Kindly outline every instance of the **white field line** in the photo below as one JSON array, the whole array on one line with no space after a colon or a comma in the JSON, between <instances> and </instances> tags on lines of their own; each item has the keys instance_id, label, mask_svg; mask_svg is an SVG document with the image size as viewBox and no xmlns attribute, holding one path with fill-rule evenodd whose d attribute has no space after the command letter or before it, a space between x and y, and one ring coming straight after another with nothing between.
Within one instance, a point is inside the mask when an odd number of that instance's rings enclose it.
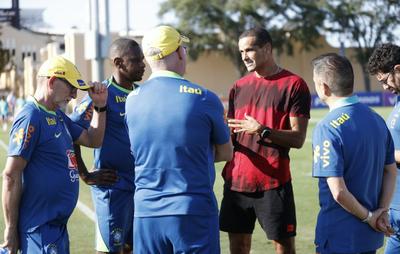
<instances>
[{"instance_id":1,"label":"white field line","mask_svg":"<svg viewBox=\"0 0 400 254\"><path fill-rule=\"evenodd\" d=\"M92 221L95 222L96 220L96 216L93 210L89 208L89 207L79 200L78 200L77 204L77 208ZM0 139L0 146L6 151L8 150L8 146Z\"/></svg>"},{"instance_id":2,"label":"white field line","mask_svg":"<svg viewBox=\"0 0 400 254\"><path fill-rule=\"evenodd\" d=\"M79 199L77 203L77 208L92 221L95 222L96 220L96 216L94 211L87 206L82 202Z\"/></svg>"},{"instance_id":3,"label":"white field line","mask_svg":"<svg viewBox=\"0 0 400 254\"><path fill-rule=\"evenodd\" d=\"M6 144L0 139L0 145L6 152L8 149L8 148Z\"/></svg>"}]
</instances>

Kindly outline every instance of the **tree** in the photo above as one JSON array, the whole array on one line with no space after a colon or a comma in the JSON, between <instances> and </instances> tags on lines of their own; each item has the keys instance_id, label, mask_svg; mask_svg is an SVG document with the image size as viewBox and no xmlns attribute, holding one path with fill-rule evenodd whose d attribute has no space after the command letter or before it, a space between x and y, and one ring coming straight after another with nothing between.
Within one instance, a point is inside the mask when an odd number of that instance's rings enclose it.
<instances>
[{"instance_id":1,"label":"tree","mask_svg":"<svg viewBox=\"0 0 400 254\"><path fill-rule=\"evenodd\" d=\"M324 23L321 27L321 30L340 37L342 41L348 41L355 50L355 57L362 68L365 87L366 92L371 90L369 74L367 70L367 65L368 59L375 47L383 42L391 42L395 40L400 28L400 2L396 0L325 0L320 3L320 10L326 14L326 19Z\"/></svg>"},{"instance_id":2,"label":"tree","mask_svg":"<svg viewBox=\"0 0 400 254\"><path fill-rule=\"evenodd\" d=\"M283 50L289 54L293 54L293 47L294 43L299 42L305 50L318 46L316 42L319 35L318 26L324 18L324 14L318 10L318 6L313 1L301 0L213 0L206 1L189 0L168 0L161 4L160 16L170 14L177 18L177 28L192 39L189 54L192 59L196 59L199 54L211 51L217 51L229 57L237 68L238 76L243 75L246 71L241 59L237 46L237 39L244 30L254 26L262 26L267 28L273 38L274 46L280 54Z\"/></svg>"}]
</instances>

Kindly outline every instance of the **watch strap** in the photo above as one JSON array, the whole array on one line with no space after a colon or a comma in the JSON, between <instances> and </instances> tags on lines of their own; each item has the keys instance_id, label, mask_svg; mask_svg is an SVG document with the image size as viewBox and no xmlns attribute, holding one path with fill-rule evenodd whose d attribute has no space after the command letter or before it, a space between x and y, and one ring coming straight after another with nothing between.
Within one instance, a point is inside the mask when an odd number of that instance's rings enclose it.
<instances>
[{"instance_id":1,"label":"watch strap","mask_svg":"<svg viewBox=\"0 0 400 254\"><path fill-rule=\"evenodd\" d=\"M364 223L368 223L372 217L373 215L371 211L368 211L368 214L366 218L361 221Z\"/></svg>"},{"instance_id":2,"label":"watch strap","mask_svg":"<svg viewBox=\"0 0 400 254\"><path fill-rule=\"evenodd\" d=\"M97 112L103 112L107 110L107 105L103 106L105 107L100 107L94 106L94 110Z\"/></svg>"},{"instance_id":3,"label":"watch strap","mask_svg":"<svg viewBox=\"0 0 400 254\"><path fill-rule=\"evenodd\" d=\"M259 135L261 139L265 139L269 137L271 133L271 128L270 128L266 126L265 126L261 129L261 133L260 131Z\"/></svg>"}]
</instances>

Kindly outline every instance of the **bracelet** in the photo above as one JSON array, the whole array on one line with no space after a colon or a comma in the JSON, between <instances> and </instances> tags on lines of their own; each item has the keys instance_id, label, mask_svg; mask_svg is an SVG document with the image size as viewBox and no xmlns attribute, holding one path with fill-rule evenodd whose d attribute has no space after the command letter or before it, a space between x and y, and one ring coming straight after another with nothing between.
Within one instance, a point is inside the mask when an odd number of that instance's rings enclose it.
<instances>
[{"instance_id":1,"label":"bracelet","mask_svg":"<svg viewBox=\"0 0 400 254\"><path fill-rule=\"evenodd\" d=\"M368 211L368 214L366 218L361 221L364 223L368 223L372 217L373 215L371 211Z\"/></svg>"},{"instance_id":2,"label":"bracelet","mask_svg":"<svg viewBox=\"0 0 400 254\"><path fill-rule=\"evenodd\" d=\"M94 106L94 110L99 113L102 112L106 111L107 109L107 105L106 105L102 107L100 107Z\"/></svg>"}]
</instances>

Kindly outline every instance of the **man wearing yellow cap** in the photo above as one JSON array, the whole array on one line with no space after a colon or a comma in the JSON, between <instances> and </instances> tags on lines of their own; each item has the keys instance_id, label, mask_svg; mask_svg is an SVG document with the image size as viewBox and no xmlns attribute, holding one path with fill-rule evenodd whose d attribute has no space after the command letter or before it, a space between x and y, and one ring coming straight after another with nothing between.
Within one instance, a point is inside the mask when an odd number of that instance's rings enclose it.
<instances>
[{"instance_id":1,"label":"man wearing yellow cap","mask_svg":"<svg viewBox=\"0 0 400 254\"><path fill-rule=\"evenodd\" d=\"M142 43L144 55L153 72L150 78L128 96L126 103L126 119L132 152L135 158L135 180L136 190L134 198L135 207L134 232L134 242L135 254L146 253L211 253L220 254L217 204L213 191L215 176L214 161L230 160L232 156L232 147L228 128L223 119L223 107L218 97L212 92L183 78L186 66L186 50L182 43L190 41L173 28L168 26L159 26L145 34Z\"/></svg>"},{"instance_id":2,"label":"man wearing yellow cap","mask_svg":"<svg viewBox=\"0 0 400 254\"><path fill-rule=\"evenodd\" d=\"M6 248L13 254L19 249L24 253L34 254L39 253L69 253L69 242L66 224L76 204L78 198L79 180L76 160L73 148L73 143L94 147L100 146L103 138L105 125L105 111L107 96L107 88L98 82L86 85L74 64L59 55L46 61L39 70L37 79L38 85L35 94L16 117L11 130L7 161L3 174L3 186L2 199L5 221L4 242L2 246ZM60 110L72 99L76 98L78 89L88 90L96 109L91 123L91 127L86 130L75 124Z\"/></svg>"}]
</instances>

